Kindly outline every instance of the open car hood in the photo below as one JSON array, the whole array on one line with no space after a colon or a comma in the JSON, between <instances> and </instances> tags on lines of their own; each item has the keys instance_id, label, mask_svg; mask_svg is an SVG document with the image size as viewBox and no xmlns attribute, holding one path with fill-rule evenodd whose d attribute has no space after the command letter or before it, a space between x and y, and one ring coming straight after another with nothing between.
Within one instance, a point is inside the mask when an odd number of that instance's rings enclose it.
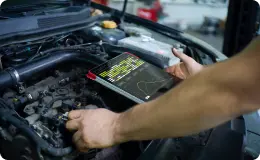
<instances>
[{"instance_id":1,"label":"open car hood","mask_svg":"<svg viewBox=\"0 0 260 160\"><path fill-rule=\"evenodd\" d=\"M32 0L6 0L1 4L4 5L0 7L12 6L21 5L25 5L39 3L62 3L66 2L64 3L70 2L70 0L38 0L36 1Z\"/></svg>"}]
</instances>

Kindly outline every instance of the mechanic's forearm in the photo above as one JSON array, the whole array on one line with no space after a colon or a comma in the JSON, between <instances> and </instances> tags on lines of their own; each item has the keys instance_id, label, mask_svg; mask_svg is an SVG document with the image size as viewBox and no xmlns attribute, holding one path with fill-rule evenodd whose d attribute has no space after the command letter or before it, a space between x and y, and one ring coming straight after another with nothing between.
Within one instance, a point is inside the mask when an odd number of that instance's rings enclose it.
<instances>
[{"instance_id":1,"label":"mechanic's forearm","mask_svg":"<svg viewBox=\"0 0 260 160\"><path fill-rule=\"evenodd\" d=\"M259 73L256 75L249 71L253 69L249 64L255 63L253 59L250 59L249 54L243 55L243 54L235 58L206 68L200 73L182 83L161 97L148 103L138 105L135 107L121 114L120 115L116 123L116 133L115 135L118 142L122 142L132 140L141 140L182 136L191 134L214 127L222 123L232 119L242 114L257 110L259 102L252 96L256 93L255 91L260 89L258 83L254 83L260 80ZM254 68L259 68L259 65L255 65ZM243 61L245 62L243 66ZM254 79L252 83L252 78Z\"/></svg>"},{"instance_id":2,"label":"mechanic's forearm","mask_svg":"<svg viewBox=\"0 0 260 160\"><path fill-rule=\"evenodd\" d=\"M173 137L177 137L192 134L215 126L239 115L241 111L238 106L238 99L231 93L225 91L215 85L207 79L203 79L200 75L185 81L177 87L168 93L156 100L148 103L139 105L120 115L118 129L119 136L120 141L139 140Z\"/></svg>"}]
</instances>

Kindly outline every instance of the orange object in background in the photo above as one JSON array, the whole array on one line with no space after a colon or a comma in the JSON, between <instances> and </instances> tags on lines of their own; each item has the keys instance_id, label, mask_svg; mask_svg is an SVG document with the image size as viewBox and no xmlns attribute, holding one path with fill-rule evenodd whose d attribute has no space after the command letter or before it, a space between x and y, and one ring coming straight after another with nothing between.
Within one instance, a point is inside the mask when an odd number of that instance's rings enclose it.
<instances>
[{"instance_id":1,"label":"orange object in background","mask_svg":"<svg viewBox=\"0 0 260 160\"><path fill-rule=\"evenodd\" d=\"M108 4L108 0L92 0L93 2L107 6Z\"/></svg>"}]
</instances>

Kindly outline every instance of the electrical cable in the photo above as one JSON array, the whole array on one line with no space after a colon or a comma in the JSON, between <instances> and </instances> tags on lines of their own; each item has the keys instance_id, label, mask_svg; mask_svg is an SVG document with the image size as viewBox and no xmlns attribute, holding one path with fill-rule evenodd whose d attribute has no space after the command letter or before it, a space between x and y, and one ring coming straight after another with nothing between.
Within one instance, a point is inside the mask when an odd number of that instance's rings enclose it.
<instances>
[{"instance_id":1,"label":"electrical cable","mask_svg":"<svg viewBox=\"0 0 260 160\"><path fill-rule=\"evenodd\" d=\"M61 50L74 49L78 49L78 47L84 46L88 46L94 44L92 43L86 43L72 46L66 47L58 47L49 49L42 52L40 52L40 50L42 47L44 43L45 42L43 42L38 49L35 55L28 59L26 63L30 62L36 58L41 54L41 55L45 55L47 53ZM63 39L67 37L69 35L62 37L62 39L61 38L57 41L53 42L55 43ZM81 49L83 49L82 47Z\"/></svg>"},{"instance_id":2,"label":"electrical cable","mask_svg":"<svg viewBox=\"0 0 260 160\"><path fill-rule=\"evenodd\" d=\"M38 57L40 55L44 55L44 56L49 54L50 53L58 51L68 51L81 50L88 51L88 48L81 47L84 46L89 46L93 44L94 43L85 43L87 44L82 44L73 46L65 47L60 47L54 48L41 52L39 52L36 56L36 54L33 56L29 62L30 62L34 59ZM95 56L97 58L96 56L92 54L92 56ZM105 50L104 47L103 49Z\"/></svg>"},{"instance_id":3,"label":"electrical cable","mask_svg":"<svg viewBox=\"0 0 260 160\"><path fill-rule=\"evenodd\" d=\"M46 44L57 45L56 43L61 40L62 40L67 37L72 35L73 37L74 35L70 33L69 34L63 35L61 35L56 38L51 37L32 42L25 44L20 45L16 50L20 50L17 52L15 52L17 54L22 54L29 51L31 55L34 51L36 52L35 54L28 58L28 54L27 57L19 58L17 59L9 57L11 56L10 54L6 54L6 57L11 60L9 61L14 63L13 66L19 65L23 63L27 63L32 61L41 55L45 55L46 52L54 51L56 48L65 49L72 48L73 50L73 47L87 46L93 44L99 45L99 42L89 43L80 44L80 42L77 43L79 43L78 45L70 46L66 48L60 47L49 47L53 49L47 50L46 50L43 52L41 51L44 45ZM102 45L100 45L103 50L104 53L104 49ZM11 49L9 48L5 48L9 50ZM13 53L11 54L15 54L13 50ZM76 35L75 37L77 38ZM38 48L37 46L38 44ZM4 50L3 52L5 52Z\"/></svg>"},{"instance_id":4,"label":"electrical cable","mask_svg":"<svg viewBox=\"0 0 260 160\"><path fill-rule=\"evenodd\" d=\"M48 40L52 38L48 38L44 40L40 45L37 50L37 51L34 56L33 56L26 61L26 62L30 62L34 59L39 55L41 48L42 50L43 45L45 45L46 44ZM58 39L53 42L54 44L63 39L71 35L71 33L68 34L64 36L62 36ZM48 42L49 44L51 41Z\"/></svg>"},{"instance_id":5,"label":"electrical cable","mask_svg":"<svg viewBox=\"0 0 260 160\"><path fill-rule=\"evenodd\" d=\"M30 62L37 57L40 52L41 49L44 43L42 43L37 50L37 52L30 58L26 61L26 63Z\"/></svg>"},{"instance_id":6,"label":"electrical cable","mask_svg":"<svg viewBox=\"0 0 260 160\"><path fill-rule=\"evenodd\" d=\"M70 33L66 35L59 38L60 39L54 40L56 41L52 43L55 43L59 42L59 41L64 39L65 38L66 38L72 34Z\"/></svg>"}]
</instances>

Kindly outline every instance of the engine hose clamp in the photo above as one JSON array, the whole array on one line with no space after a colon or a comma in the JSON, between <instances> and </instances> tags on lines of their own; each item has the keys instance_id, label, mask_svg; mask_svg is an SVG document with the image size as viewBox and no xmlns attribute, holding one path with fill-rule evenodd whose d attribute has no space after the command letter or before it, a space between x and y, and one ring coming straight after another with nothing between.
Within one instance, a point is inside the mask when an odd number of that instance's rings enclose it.
<instances>
[{"instance_id":1,"label":"engine hose clamp","mask_svg":"<svg viewBox=\"0 0 260 160\"><path fill-rule=\"evenodd\" d=\"M10 74L15 85L19 84L20 80L20 76L18 72L13 68L7 68L6 71Z\"/></svg>"}]
</instances>

